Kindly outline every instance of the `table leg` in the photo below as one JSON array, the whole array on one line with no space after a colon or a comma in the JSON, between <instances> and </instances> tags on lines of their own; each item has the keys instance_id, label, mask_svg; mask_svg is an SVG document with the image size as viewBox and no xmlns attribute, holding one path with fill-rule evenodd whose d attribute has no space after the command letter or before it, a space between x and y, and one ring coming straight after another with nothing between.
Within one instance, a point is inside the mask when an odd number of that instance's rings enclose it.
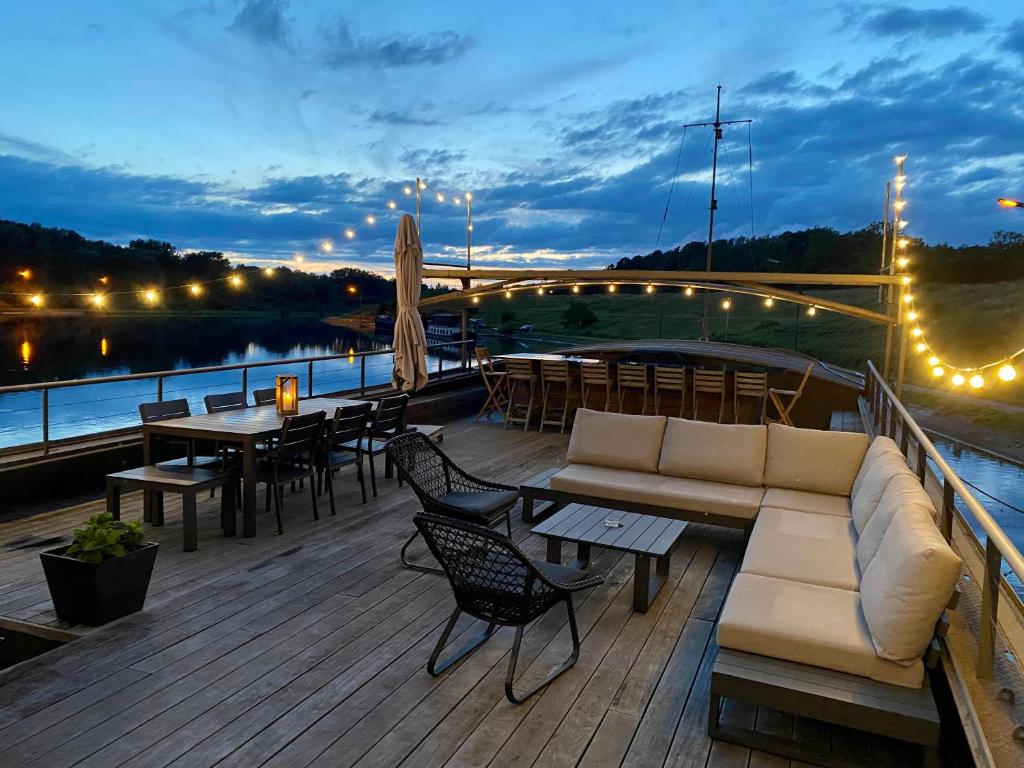
<instances>
[{"instance_id":1,"label":"table leg","mask_svg":"<svg viewBox=\"0 0 1024 768\"><path fill-rule=\"evenodd\" d=\"M162 491L151 491L151 519L152 525L159 527L164 525L164 514L163 499L164 495Z\"/></svg>"},{"instance_id":2,"label":"table leg","mask_svg":"<svg viewBox=\"0 0 1024 768\"><path fill-rule=\"evenodd\" d=\"M107 492L106 511L116 520L120 520L120 486L114 481L108 480L107 487Z\"/></svg>"},{"instance_id":3,"label":"table leg","mask_svg":"<svg viewBox=\"0 0 1024 768\"><path fill-rule=\"evenodd\" d=\"M522 494L522 514L521 518L523 522L534 522L534 512L533 514L534 501L533 496L528 494Z\"/></svg>"},{"instance_id":4,"label":"table leg","mask_svg":"<svg viewBox=\"0 0 1024 768\"><path fill-rule=\"evenodd\" d=\"M225 536L236 536L236 506L238 494L238 490L236 486L236 481L233 480L221 486L221 518L222 530Z\"/></svg>"},{"instance_id":5,"label":"table leg","mask_svg":"<svg viewBox=\"0 0 1024 768\"><path fill-rule=\"evenodd\" d=\"M152 463L153 457L153 437L149 431L144 429L143 434L143 464L148 466ZM153 501L151 491L143 489L143 521L152 523L152 513Z\"/></svg>"},{"instance_id":6,"label":"table leg","mask_svg":"<svg viewBox=\"0 0 1024 768\"><path fill-rule=\"evenodd\" d=\"M195 551L197 546L196 496L194 491L189 492L182 493L184 551L188 552Z\"/></svg>"},{"instance_id":7,"label":"table leg","mask_svg":"<svg viewBox=\"0 0 1024 768\"><path fill-rule=\"evenodd\" d=\"M243 442L243 484L242 517L243 537L254 537L256 533L256 481L255 440L248 439Z\"/></svg>"},{"instance_id":8,"label":"table leg","mask_svg":"<svg viewBox=\"0 0 1024 768\"><path fill-rule=\"evenodd\" d=\"M591 544L584 542L577 542L577 555L576 559L571 565L576 568L582 570L588 569L590 564L591 548Z\"/></svg>"},{"instance_id":9,"label":"table leg","mask_svg":"<svg viewBox=\"0 0 1024 768\"><path fill-rule=\"evenodd\" d=\"M561 540L557 538L547 538L547 562L561 565Z\"/></svg>"}]
</instances>

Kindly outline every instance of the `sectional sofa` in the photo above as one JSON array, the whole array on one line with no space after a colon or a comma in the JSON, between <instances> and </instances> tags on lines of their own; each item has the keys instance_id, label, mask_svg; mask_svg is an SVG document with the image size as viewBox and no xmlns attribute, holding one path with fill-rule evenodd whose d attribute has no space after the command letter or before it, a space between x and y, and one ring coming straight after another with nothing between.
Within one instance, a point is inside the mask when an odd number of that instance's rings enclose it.
<instances>
[{"instance_id":1,"label":"sectional sofa","mask_svg":"<svg viewBox=\"0 0 1024 768\"><path fill-rule=\"evenodd\" d=\"M662 417L613 414L578 410L568 450L568 465L547 478L538 496L560 504L573 500L683 519L751 529L743 562L726 597L717 632L718 647L913 689L925 683L924 657L959 578L961 561L939 532L932 502L894 442L890 438L771 425L725 425Z\"/></svg>"}]
</instances>

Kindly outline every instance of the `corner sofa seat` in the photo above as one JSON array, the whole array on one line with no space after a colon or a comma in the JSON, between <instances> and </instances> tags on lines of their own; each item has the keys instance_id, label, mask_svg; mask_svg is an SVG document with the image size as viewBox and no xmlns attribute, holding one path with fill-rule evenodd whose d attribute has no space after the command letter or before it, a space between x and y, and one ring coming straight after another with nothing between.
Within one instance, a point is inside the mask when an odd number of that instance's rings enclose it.
<instances>
[{"instance_id":1,"label":"corner sofa seat","mask_svg":"<svg viewBox=\"0 0 1024 768\"><path fill-rule=\"evenodd\" d=\"M784 488L778 488L768 487L762 500L762 506L831 516L849 519L851 515L851 501L849 496L828 494Z\"/></svg>"},{"instance_id":2,"label":"corner sofa seat","mask_svg":"<svg viewBox=\"0 0 1024 768\"><path fill-rule=\"evenodd\" d=\"M666 476L645 472L579 464L571 464L551 478L550 487L555 490L627 503L643 504L704 514L725 516L753 520L757 515L764 493L763 487L743 486L714 481Z\"/></svg>"},{"instance_id":3,"label":"corner sofa seat","mask_svg":"<svg viewBox=\"0 0 1024 768\"><path fill-rule=\"evenodd\" d=\"M856 533L851 519L834 516L766 507L762 507L748 543L740 572L853 591L858 591L860 579L856 548Z\"/></svg>"},{"instance_id":4,"label":"corner sofa seat","mask_svg":"<svg viewBox=\"0 0 1024 768\"><path fill-rule=\"evenodd\" d=\"M908 666L878 657L861 606L860 594L855 591L833 588L741 572L735 578L718 624L717 639L719 646L848 673L904 687L920 687L923 679L923 663L920 657Z\"/></svg>"}]
</instances>

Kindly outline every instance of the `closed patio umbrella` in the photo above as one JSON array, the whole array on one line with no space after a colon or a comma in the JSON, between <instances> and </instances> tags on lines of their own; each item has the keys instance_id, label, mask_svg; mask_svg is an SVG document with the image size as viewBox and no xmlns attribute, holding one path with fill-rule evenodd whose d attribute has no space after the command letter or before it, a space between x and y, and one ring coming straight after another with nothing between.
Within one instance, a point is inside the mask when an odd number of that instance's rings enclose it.
<instances>
[{"instance_id":1,"label":"closed patio umbrella","mask_svg":"<svg viewBox=\"0 0 1024 768\"><path fill-rule=\"evenodd\" d=\"M422 278L422 247L413 217L406 213L400 220L396 235L394 252L397 300L397 314L395 320L393 343L394 363L392 386L400 390L417 390L425 386L428 380L425 355L426 347L425 333L418 309Z\"/></svg>"}]
</instances>

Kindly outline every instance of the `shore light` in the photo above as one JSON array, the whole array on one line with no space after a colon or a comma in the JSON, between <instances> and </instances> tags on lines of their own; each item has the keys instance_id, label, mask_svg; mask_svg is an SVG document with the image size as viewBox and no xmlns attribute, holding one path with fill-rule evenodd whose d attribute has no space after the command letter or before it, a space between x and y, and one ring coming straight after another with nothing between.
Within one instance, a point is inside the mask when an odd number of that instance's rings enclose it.
<instances>
[{"instance_id":1,"label":"shore light","mask_svg":"<svg viewBox=\"0 0 1024 768\"><path fill-rule=\"evenodd\" d=\"M105 295L100 293L95 293L90 296L90 302L99 309L104 306L106 299Z\"/></svg>"},{"instance_id":2,"label":"shore light","mask_svg":"<svg viewBox=\"0 0 1024 768\"><path fill-rule=\"evenodd\" d=\"M44 302L44 298L42 294L32 294L28 300L30 304L34 307L38 308L43 306Z\"/></svg>"},{"instance_id":3,"label":"shore light","mask_svg":"<svg viewBox=\"0 0 1024 768\"><path fill-rule=\"evenodd\" d=\"M16 273L23 279L27 280L31 279L32 275L33 274L31 270L26 268L21 270Z\"/></svg>"},{"instance_id":4,"label":"shore light","mask_svg":"<svg viewBox=\"0 0 1024 768\"><path fill-rule=\"evenodd\" d=\"M1019 207L1024 208L1024 202L1012 199L1006 198L999 198L997 202L999 206L1009 208Z\"/></svg>"}]
</instances>

